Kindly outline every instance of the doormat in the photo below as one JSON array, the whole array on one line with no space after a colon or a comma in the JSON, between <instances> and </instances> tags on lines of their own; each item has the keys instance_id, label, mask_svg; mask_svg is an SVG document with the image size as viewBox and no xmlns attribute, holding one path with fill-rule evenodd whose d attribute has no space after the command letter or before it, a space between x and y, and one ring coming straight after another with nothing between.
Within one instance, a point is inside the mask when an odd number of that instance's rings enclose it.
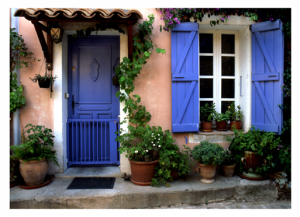
<instances>
[{"instance_id":1,"label":"doormat","mask_svg":"<svg viewBox=\"0 0 300 217\"><path fill-rule=\"evenodd\" d=\"M74 178L70 185L69 185L67 189L113 189L115 181L115 178L113 177L77 177L75 178Z\"/></svg>"}]
</instances>

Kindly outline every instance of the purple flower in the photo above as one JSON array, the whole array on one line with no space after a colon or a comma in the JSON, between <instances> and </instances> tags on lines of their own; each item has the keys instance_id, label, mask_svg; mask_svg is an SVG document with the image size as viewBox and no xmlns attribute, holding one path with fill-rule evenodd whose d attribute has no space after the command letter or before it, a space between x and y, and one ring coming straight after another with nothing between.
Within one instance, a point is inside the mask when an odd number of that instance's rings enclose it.
<instances>
[{"instance_id":1,"label":"purple flower","mask_svg":"<svg viewBox=\"0 0 300 217\"><path fill-rule=\"evenodd\" d=\"M224 18L221 18L222 21L224 21Z\"/></svg>"}]
</instances>

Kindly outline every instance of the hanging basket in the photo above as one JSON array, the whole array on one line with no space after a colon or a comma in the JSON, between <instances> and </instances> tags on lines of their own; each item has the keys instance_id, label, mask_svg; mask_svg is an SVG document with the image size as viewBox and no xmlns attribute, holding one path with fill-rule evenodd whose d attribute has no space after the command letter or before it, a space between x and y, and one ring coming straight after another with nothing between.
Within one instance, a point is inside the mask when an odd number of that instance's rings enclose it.
<instances>
[{"instance_id":1,"label":"hanging basket","mask_svg":"<svg viewBox=\"0 0 300 217\"><path fill-rule=\"evenodd\" d=\"M46 78L47 79L42 78L44 79L38 79L38 83L40 88L49 88L51 83L50 79Z\"/></svg>"}]
</instances>

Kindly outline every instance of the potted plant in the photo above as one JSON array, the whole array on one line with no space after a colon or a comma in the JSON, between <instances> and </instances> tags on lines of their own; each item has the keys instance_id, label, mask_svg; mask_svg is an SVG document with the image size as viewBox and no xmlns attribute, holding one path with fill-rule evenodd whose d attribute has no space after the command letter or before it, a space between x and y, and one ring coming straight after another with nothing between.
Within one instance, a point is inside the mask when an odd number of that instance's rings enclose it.
<instances>
[{"instance_id":1,"label":"potted plant","mask_svg":"<svg viewBox=\"0 0 300 217\"><path fill-rule=\"evenodd\" d=\"M11 155L10 156L10 187L12 187L16 185L17 183L17 175L19 163L19 161L15 155L13 154Z\"/></svg>"},{"instance_id":2,"label":"potted plant","mask_svg":"<svg viewBox=\"0 0 300 217\"><path fill-rule=\"evenodd\" d=\"M213 117L215 113L215 103L212 103L210 106L207 102L205 105L200 107L200 112L201 126L201 130L210 131L212 130L212 123Z\"/></svg>"},{"instance_id":3,"label":"potted plant","mask_svg":"<svg viewBox=\"0 0 300 217\"><path fill-rule=\"evenodd\" d=\"M57 75L54 76L54 77L46 73L45 74L44 76L39 75L41 74L36 74L34 78L31 78L29 79L36 83L38 80L39 87L42 88L49 88L51 83L53 84L55 80L57 77Z\"/></svg>"},{"instance_id":4,"label":"potted plant","mask_svg":"<svg viewBox=\"0 0 300 217\"><path fill-rule=\"evenodd\" d=\"M243 116L243 112L241 111L241 107L242 106L238 105L236 110L235 105L235 104L233 101L230 106L230 130L233 130L234 126L237 130L240 130L242 127L242 123L241 121Z\"/></svg>"},{"instance_id":5,"label":"potted plant","mask_svg":"<svg viewBox=\"0 0 300 217\"><path fill-rule=\"evenodd\" d=\"M230 118L230 112L228 111L226 111L224 115L224 113L220 113L216 112L214 118L216 121L216 130L220 131L224 131L227 130L227 123Z\"/></svg>"},{"instance_id":6,"label":"potted plant","mask_svg":"<svg viewBox=\"0 0 300 217\"><path fill-rule=\"evenodd\" d=\"M172 140L172 136L169 131L166 131L166 139L164 139L164 142L160 151L159 165L155 176L152 180L151 186L158 186L164 183L168 187L171 185L167 181L176 181L179 177L187 175L190 171L193 164L191 158L191 149L183 144L183 150L180 150L179 146L172 143L176 140Z\"/></svg>"},{"instance_id":7,"label":"potted plant","mask_svg":"<svg viewBox=\"0 0 300 217\"><path fill-rule=\"evenodd\" d=\"M52 130L44 127L44 126L28 124L25 128L29 127L25 132L24 139L21 145L17 146L10 146L16 156L20 162L19 170L21 175L28 186L36 186L44 182L48 167L48 162L53 161L59 167L56 156L55 151L51 150L53 146L53 139Z\"/></svg>"},{"instance_id":8,"label":"potted plant","mask_svg":"<svg viewBox=\"0 0 300 217\"><path fill-rule=\"evenodd\" d=\"M192 157L196 160L199 167L197 168L197 172L199 172L202 177L201 182L206 183L213 183L214 181L214 177L216 173L216 168L223 163L224 159L224 150L222 146L216 143L211 143L208 141L201 141L199 145L194 146L191 153Z\"/></svg>"},{"instance_id":9,"label":"potted plant","mask_svg":"<svg viewBox=\"0 0 300 217\"><path fill-rule=\"evenodd\" d=\"M222 165L223 176L224 175L226 177L232 177L234 173L235 168L236 164L235 166L235 160L233 155L229 149L226 149L224 152L224 161Z\"/></svg>"},{"instance_id":10,"label":"potted plant","mask_svg":"<svg viewBox=\"0 0 300 217\"><path fill-rule=\"evenodd\" d=\"M259 130L252 126L251 130L246 133L233 129L235 136L231 143L229 148L234 155L236 165L240 176L247 179L254 180L260 180L266 178L274 167L275 166L274 157L273 157L276 150L280 145L281 143L280 137L275 135L273 132L267 132Z\"/></svg>"}]
</instances>

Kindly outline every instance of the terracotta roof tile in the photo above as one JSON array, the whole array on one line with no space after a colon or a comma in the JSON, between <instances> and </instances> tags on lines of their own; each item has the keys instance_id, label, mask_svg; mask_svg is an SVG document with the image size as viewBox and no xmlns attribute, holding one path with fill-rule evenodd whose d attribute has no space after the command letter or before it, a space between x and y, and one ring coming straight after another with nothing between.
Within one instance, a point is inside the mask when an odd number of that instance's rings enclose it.
<instances>
[{"instance_id":1,"label":"terracotta roof tile","mask_svg":"<svg viewBox=\"0 0 300 217\"><path fill-rule=\"evenodd\" d=\"M14 16L29 18L43 19L48 18L71 19L75 18L88 19L92 18L101 20L106 19L122 19L135 20L143 18L142 14L137 10L110 9L105 9L99 8L95 9L89 8L20 8L15 12Z\"/></svg>"}]
</instances>

